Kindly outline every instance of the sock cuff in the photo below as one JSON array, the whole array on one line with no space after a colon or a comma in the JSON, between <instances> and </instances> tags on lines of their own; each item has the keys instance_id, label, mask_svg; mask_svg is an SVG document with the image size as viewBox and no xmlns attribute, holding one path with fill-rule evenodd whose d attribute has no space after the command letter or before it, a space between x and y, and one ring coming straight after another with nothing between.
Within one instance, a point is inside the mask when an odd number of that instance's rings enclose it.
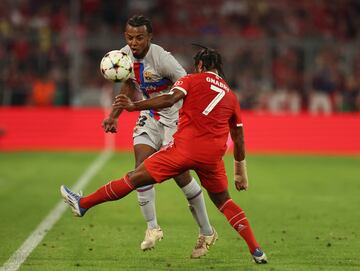
<instances>
[{"instance_id":1,"label":"sock cuff","mask_svg":"<svg viewBox=\"0 0 360 271\"><path fill-rule=\"evenodd\" d=\"M192 179L189 184L181 188L187 199L190 200L196 197L203 192L201 188L195 179L192 176Z\"/></svg>"},{"instance_id":2,"label":"sock cuff","mask_svg":"<svg viewBox=\"0 0 360 271\"><path fill-rule=\"evenodd\" d=\"M192 197L188 197L187 200L190 201L194 199L199 196L202 192L201 188L198 192L199 193L197 193L193 196Z\"/></svg>"},{"instance_id":3,"label":"sock cuff","mask_svg":"<svg viewBox=\"0 0 360 271\"><path fill-rule=\"evenodd\" d=\"M130 182L128 175L126 174L123 178L125 183L130 187L128 188L132 188L130 189L134 190L134 187Z\"/></svg>"},{"instance_id":4,"label":"sock cuff","mask_svg":"<svg viewBox=\"0 0 360 271\"><path fill-rule=\"evenodd\" d=\"M147 185L149 186L145 186L139 187L135 190L140 193L142 192L146 192L150 190L155 186L153 185Z\"/></svg>"},{"instance_id":5,"label":"sock cuff","mask_svg":"<svg viewBox=\"0 0 360 271\"><path fill-rule=\"evenodd\" d=\"M226 206L234 201L231 200L233 199L228 199L222 206L218 208L220 211L221 212L223 212Z\"/></svg>"}]
</instances>

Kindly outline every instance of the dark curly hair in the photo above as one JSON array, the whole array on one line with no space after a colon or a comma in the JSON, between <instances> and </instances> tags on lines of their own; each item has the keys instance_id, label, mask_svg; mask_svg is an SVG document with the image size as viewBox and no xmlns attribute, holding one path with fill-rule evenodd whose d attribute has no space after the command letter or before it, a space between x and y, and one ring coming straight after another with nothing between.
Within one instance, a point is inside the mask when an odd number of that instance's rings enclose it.
<instances>
[{"instance_id":1,"label":"dark curly hair","mask_svg":"<svg viewBox=\"0 0 360 271\"><path fill-rule=\"evenodd\" d=\"M192 44L201 48L201 50L196 53L194 57L195 65L196 67L201 60L206 71L207 70L216 69L221 76L225 77L222 66L222 58L220 54L214 49L208 48L204 46L196 44Z\"/></svg>"},{"instance_id":2,"label":"dark curly hair","mask_svg":"<svg viewBox=\"0 0 360 271\"><path fill-rule=\"evenodd\" d=\"M153 32L152 23L150 19L142 15L135 15L128 19L127 24L133 27L146 26L147 31L148 33L152 33Z\"/></svg>"}]
</instances>

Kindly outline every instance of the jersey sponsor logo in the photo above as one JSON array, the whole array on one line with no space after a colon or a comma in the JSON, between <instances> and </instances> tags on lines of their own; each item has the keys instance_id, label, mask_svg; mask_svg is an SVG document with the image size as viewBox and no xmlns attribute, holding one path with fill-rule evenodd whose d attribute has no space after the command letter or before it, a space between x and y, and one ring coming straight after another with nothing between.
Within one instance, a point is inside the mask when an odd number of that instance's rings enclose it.
<instances>
[{"instance_id":1,"label":"jersey sponsor logo","mask_svg":"<svg viewBox=\"0 0 360 271\"><path fill-rule=\"evenodd\" d=\"M166 78L162 78L161 80L153 82L144 82L144 80L140 81L140 88L146 98L150 98L149 94L159 92L168 89L171 85L172 84L170 80Z\"/></svg>"}]
</instances>

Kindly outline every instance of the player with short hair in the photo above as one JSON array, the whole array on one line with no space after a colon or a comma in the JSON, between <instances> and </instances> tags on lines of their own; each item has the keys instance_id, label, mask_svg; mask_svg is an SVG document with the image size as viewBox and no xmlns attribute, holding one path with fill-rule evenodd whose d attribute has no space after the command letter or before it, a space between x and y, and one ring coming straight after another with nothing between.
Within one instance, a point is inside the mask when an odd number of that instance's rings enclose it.
<instances>
[{"instance_id":1,"label":"player with short hair","mask_svg":"<svg viewBox=\"0 0 360 271\"><path fill-rule=\"evenodd\" d=\"M140 90L144 100L170 92L170 88L174 82L185 75L185 71L171 54L158 45L151 43L153 31L151 21L142 15L135 15L128 20L125 30L126 45L121 50L130 56L133 62L133 77L122 84L120 92L133 98L135 93ZM170 107L158 110L150 109L141 111L133 133L133 139L135 159L135 169L148 157L170 142L177 128L178 113L183 101L179 101ZM201 188L194 178L187 171L174 178L188 200L190 210L199 226L199 236L191 256L193 258L198 258L206 254L209 247L217 240L217 234L214 228L210 225ZM141 249L145 251L154 247L156 241L163 239L163 232L157 222L155 206L155 190L152 184L137 188L138 201L147 225L144 240L141 244ZM118 119L122 110L113 109L108 118L103 121L104 132L116 132Z\"/></svg>"},{"instance_id":2,"label":"player with short hair","mask_svg":"<svg viewBox=\"0 0 360 271\"><path fill-rule=\"evenodd\" d=\"M170 144L145 160L134 172L127 173L123 178L111 182L100 188L91 195L84 197L74 193L64 186L60 187L62 195L75 214L82 217L88 209L100 203L124 197L137 187L162 182L186 170L193 169L198 175L202 185L208 192L209 196L218 209L224 214L230 224L246 242L255 262L261 264L267 263L267 257L258 244L243 210L231 199L228 190L227 178L223 160L226 149L227 138L229 131L234 143L234 152L235 186L237 190L246 190L248 186L243 130L239 102L222 77L222 63L220 54L213 49L203 48L194 56L196 73L181 78L173 85L171 93L146 100L134 102L124 95L117 96L113 107L123 108L129 111L168 107L183 99L183 104L180 114L178 130L174 136L174 141ZM109 196L106 191L113 191Z\"/></svg>"}]
</instances>

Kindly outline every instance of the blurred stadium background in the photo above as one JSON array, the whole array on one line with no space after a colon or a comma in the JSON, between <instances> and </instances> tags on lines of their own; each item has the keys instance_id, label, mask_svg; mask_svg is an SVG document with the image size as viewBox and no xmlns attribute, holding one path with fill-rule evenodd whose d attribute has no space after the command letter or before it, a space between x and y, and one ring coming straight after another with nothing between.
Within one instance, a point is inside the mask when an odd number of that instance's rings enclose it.
<instances>
[{"instance_id":1,"label":"blurred stadium background","mask_svg":"<svg viewBox=\"0 0 360 271\"><path fill-rule=\"evenodd\" d=\"M153 18L155 41L173 53L187 70L191 72L193 49L190 42L199 42L218 48L225 57L227 78L232 87L241 96L242 109L267 110L274 112L286 112L297 113L302 111L319 112L360 112L360 45L360 2L356 0L307 0L247 1L225 0L194 1L136 0L129 1L119 0L102 1L98 0L49 1L41 0L2 0L0 6L0 48L1 86L0 99L2 105L57 105L88 106L100 104L100 90L105 83L98 71L99 61L106 51L124 46L123 29L128 16L139 12ZM43 90L47 95L38 94Z\"/></svg>"},{"instance_id":2,"label":"blurred stadium background","mask_svg":"<svg viewBox=\"0 0 360 271\"><path fill-rule=\"evenodd\" d=\"M99 72L99 62L106 51L124 46L123 30L126 20L133 14L141 13L151 17L154 27L154 41L173 53L189 73L192 69L193 41L218 48L223 54L228 82L240 98L242 109L258 116L251 122L256 128L248 129L249 150L287 150L281 146L285 141L295 146L297 151L302 149L298 141L312 141L312 145L326 151L330 147L329 152L359 152L360 70L360 2L355 0L313 1L308 0L296 1L285 0L269 1L237 1L233 0L185 1L140 0L126 1L75 0L71 1L15 0L5 0L0 3L0 131L0 149L44 148L53 147L54 143L47 143L40 136L58 142L59 132L65 140L67 130L72 142L60 143L59 148L64 147L98 148L102 146L103 135L100 129L81 134L72 132L72 128L84 131L93 127L99 128L103 114L87 108L108 106L111 102L111 93L119 87L104 80ZM122 136L116 146L121 149L131 146L131 128L123 124ZM305 126L293 127L300 135L285 126L298 121L297 116L320 116L320 118L301 119ZM347 139L334 141L327 136L330 132ZM129 114L122 121L131 125L136 117ZM321 118L338 113L344 116L333 120ZM263 143L267 142L271 146L253 145L252 141L257 138ZM69 112L69 108L76 109L63 118L64 111ZM90 135L94 138L92 142L84 142ZM277 116L264 119L261 114ZM320 147L325 139L329 139L327 145ZM47 134L42 130L38 127L46 127ZM78 113L82 107L84 117ZM348 146L333 146L340 143ZM289 120L279 119L279 115ZM22 137L26 130L28 136ZM277 146L274 141L282 143Z\"/></svg>"}]
</instances>

